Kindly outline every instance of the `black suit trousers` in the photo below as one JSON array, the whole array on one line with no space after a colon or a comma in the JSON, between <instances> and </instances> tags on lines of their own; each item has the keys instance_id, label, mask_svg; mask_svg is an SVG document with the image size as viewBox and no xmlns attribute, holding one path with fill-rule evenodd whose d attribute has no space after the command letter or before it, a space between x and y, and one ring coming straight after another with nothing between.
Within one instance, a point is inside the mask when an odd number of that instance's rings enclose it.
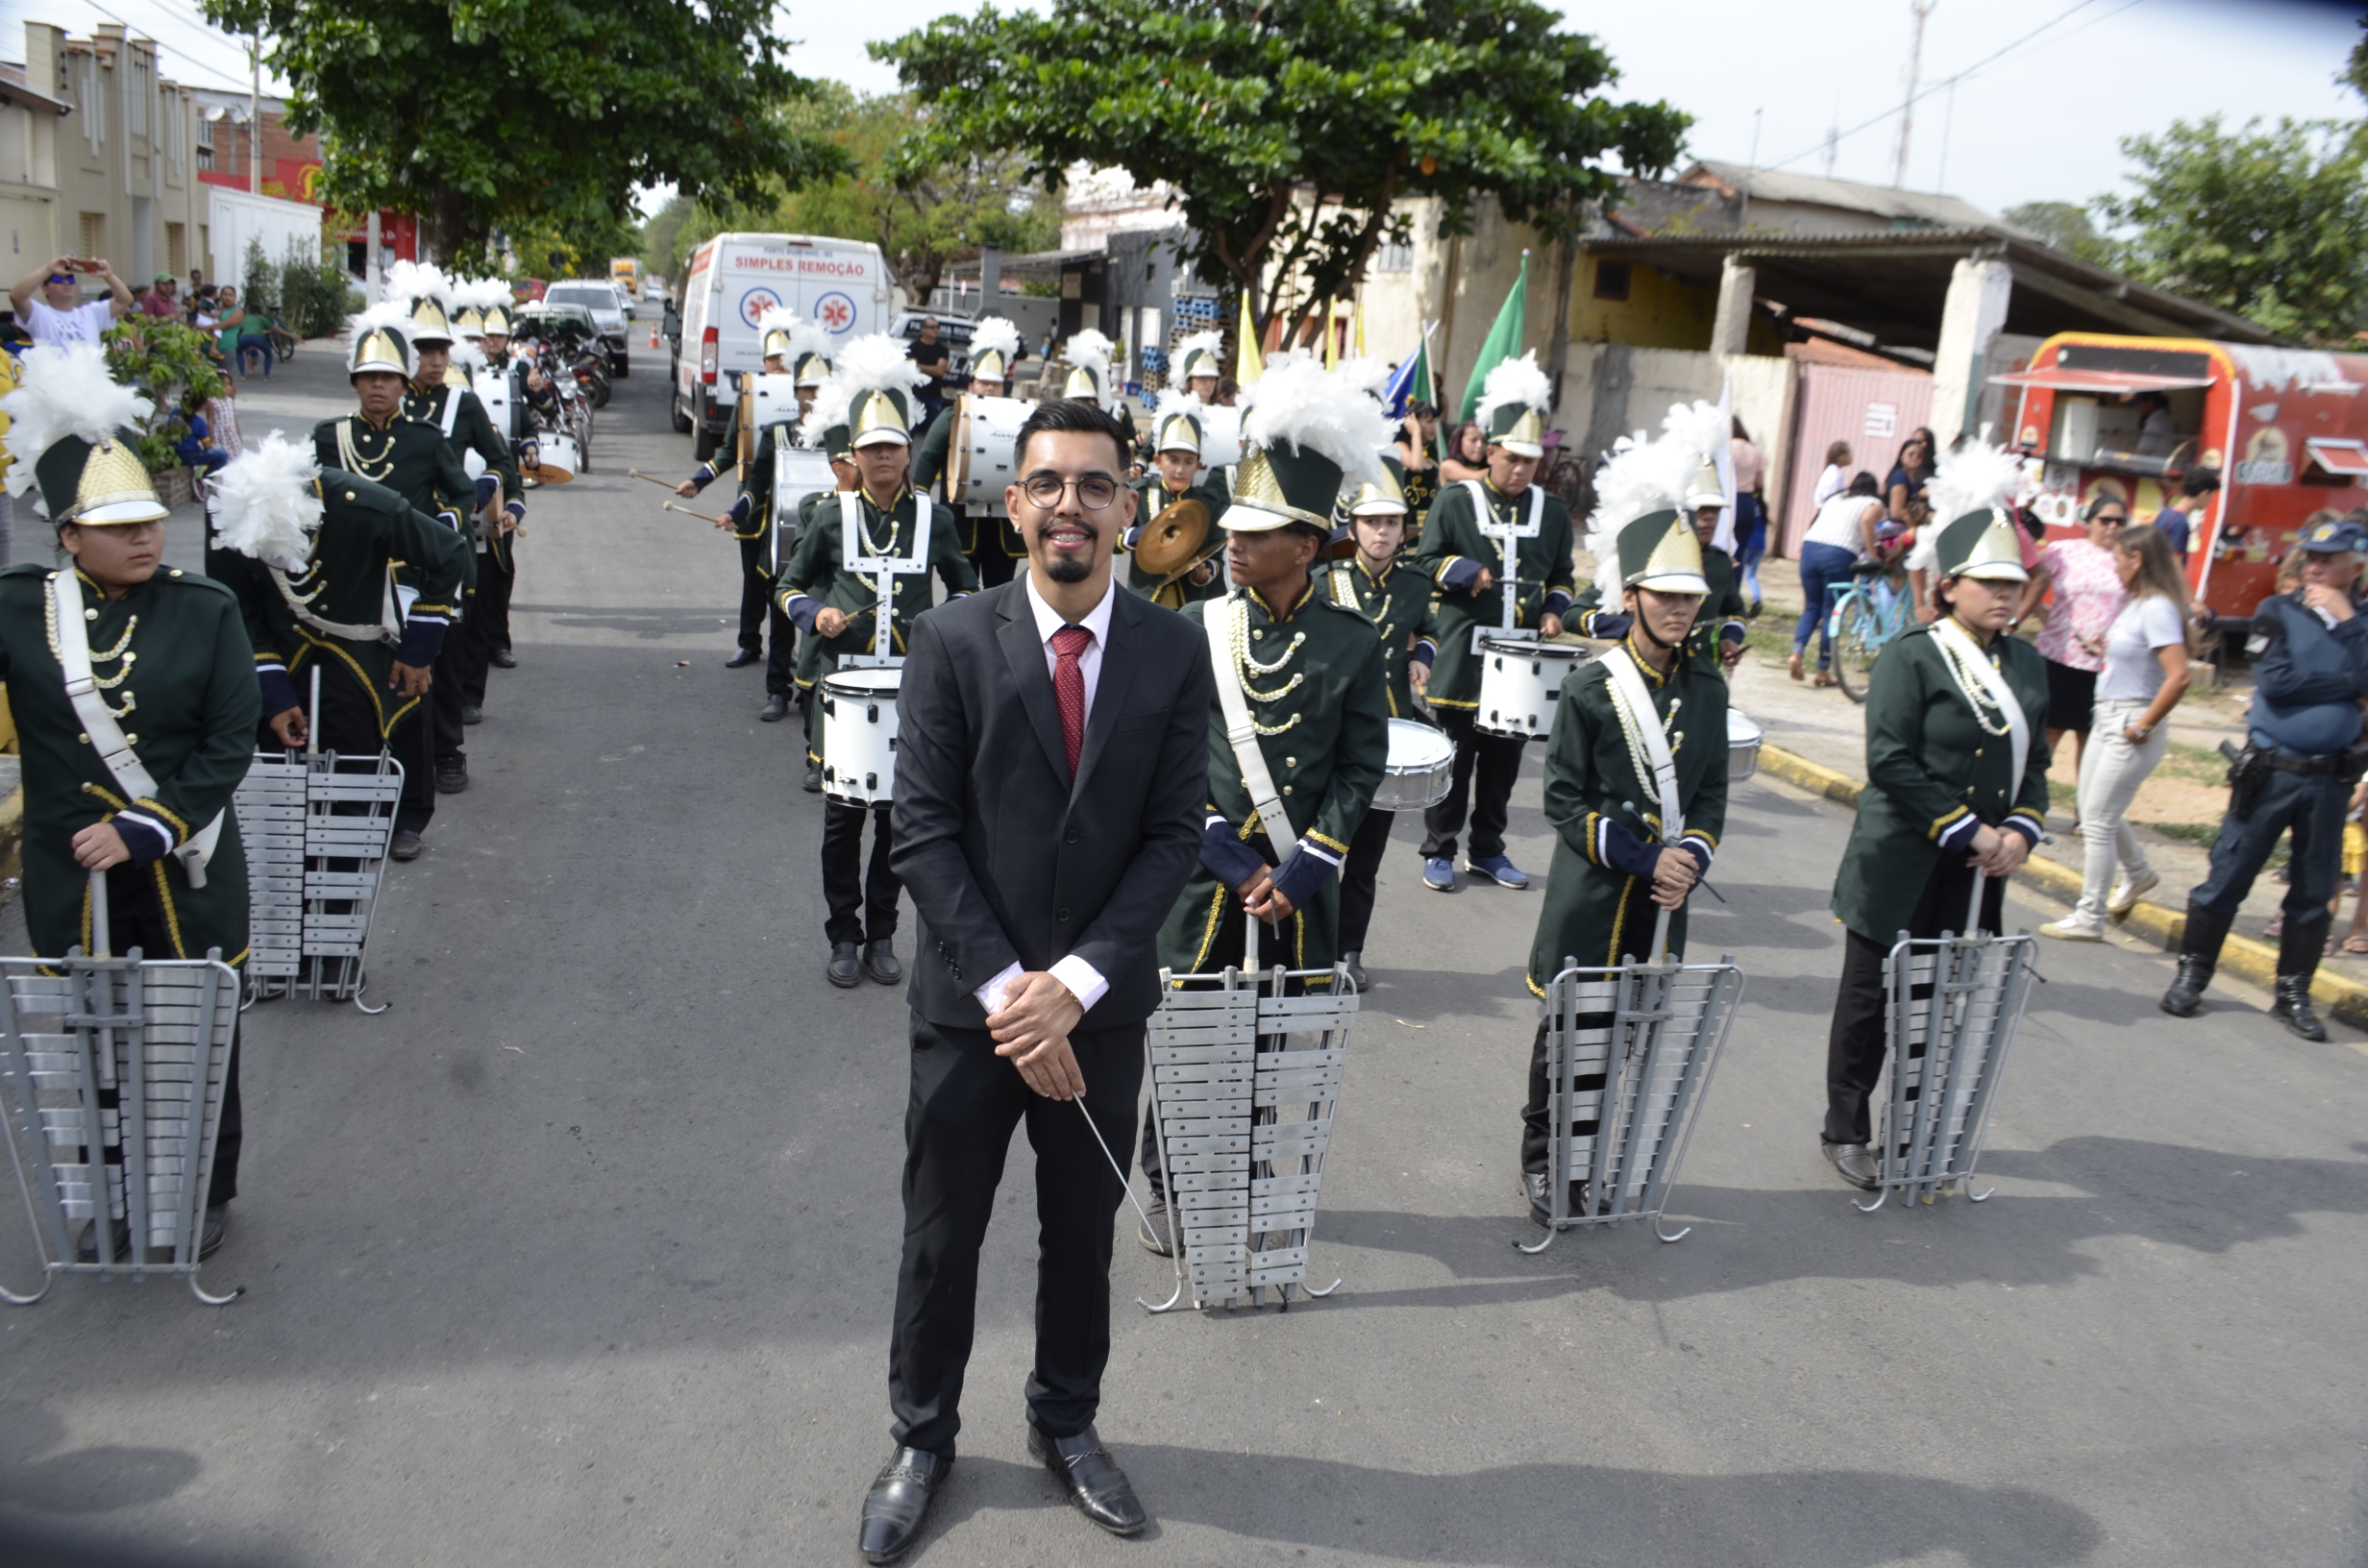
<instances>
[{"instance_id":1,"label":"black suit trousers","mask_svg":"<svg viewBox=\"0 0 2368 1568\"><path fill-rule=\"evenodd\" d=\"M963 1381L974 1338L978 1259L1015 1125L1024 1121L1036 1161L1039 1262L1034 1366L1024 1391L1029 1422L1051 1437L1075 1435L1094 1421L1110 1345L1109 1274L1116 1210L1124 1199L1122 1185L1096 1137L1097 1126L1122 1169L1131 1152L1133 1116L1142 1080L1144 1027L1139 1023L1073 1035L1071 1043L1088 1089L1082 1107L1034 1094L984 1030L934 1024L916 1013L911 1016L911 1067L902 1189L904 1232L891 1344L890 1394L894 1441L948 1457L954 1455Z\"/></svg>"}]
</instances>

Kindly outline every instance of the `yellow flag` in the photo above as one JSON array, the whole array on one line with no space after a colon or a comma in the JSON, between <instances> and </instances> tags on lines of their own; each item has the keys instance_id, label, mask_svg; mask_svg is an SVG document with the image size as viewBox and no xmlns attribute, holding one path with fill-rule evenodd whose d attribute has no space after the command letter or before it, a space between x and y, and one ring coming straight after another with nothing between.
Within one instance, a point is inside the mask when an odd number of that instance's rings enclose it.
<instances>
[{"instance_id":1,"label":"yellow flag","mask_svg":"<svg viewBox=\"0 0 2368 1568\"><path fill-rule=\"evenodd\" d=\"M1337 308L1328 303L1323 330L1324 363L1327 370L1337 369L1339 357L1339 343Z\"/></svg>"},{"instance_id":2,"label":"yellow flag","mask_svg":"<svg viewBox=\"0 0 2368 1568\"><path fill-rule=\"evenodd\" d=\"M1241 298L1241 317L1237 341L1237 368L1234 379L1238 386L1246 388L1255 383L1263 373L1263 356L1258 346L1255 325L1247 293L1244 292Z\"/></svg>"},{"instance_id":3,"label":"yellow flag","mask_svg":"<svg viewBox=\"0 0 2368 1568\"><path fill-rule=\"evenodd\" d=\"M1355 356L1362 358L1367 355L1365 320L1361 297L1355 304L1354 330L1355 334L1354 351Z\"/></svg>"}]
</instances>

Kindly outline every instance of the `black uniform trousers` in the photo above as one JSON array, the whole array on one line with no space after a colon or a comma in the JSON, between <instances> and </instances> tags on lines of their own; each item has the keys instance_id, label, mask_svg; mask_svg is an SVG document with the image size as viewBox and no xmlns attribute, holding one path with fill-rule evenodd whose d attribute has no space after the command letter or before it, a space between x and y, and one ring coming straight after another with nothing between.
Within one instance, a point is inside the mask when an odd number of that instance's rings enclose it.
<instances>
[{"instance_id":1,"label":"black uniform trousers","mask_svg":"<svg viewBox=\"0 0 2368 1568\"><path fill-rule=\"evenodd\" d=\"M890 805L867 807L826 796L821 856L826 911L826 936L831 943L851 943L862 944L888 940L896 934L901 881L889 867L893 839ZM873 850L867 874L862 862L861 839L866 819L873 823Z\"/></svg>"},{"instance_id":2,"label":"black uniform trousers","mask_svg":"<svg viewBox=\"0 0 2368 1568\"><path fill-rule=\"evenodd\" d=\"M1145 1029L1141 1023L1073 1034L1070 1042L1088 1089L1081 1105L1036 1095L1008 1060L996 1056L987 1031L934 1024L915 1014L910 1022L911 1058L902 1189L904 1232L892 1335L889 1390L895 1441L945 1457L954 1455L963 1381L974 1336L978 1258L1015 1126L1024 1120L1036 1165L1039 1249L1035 1360L1024 1393L1029 1422L1050 1437L1074 1436L1094 1421L1109 1350L1109 1281L1115 1213L1125 1193L1111 1158L1123 1169L1143 1067Z\"/></svg>"},{"instance_id":3,"label":"black uniform trousers","mask_svg":"<svg viewBox=\"0 0 2368 1568\"><path fill-rule=\"evenodd\" d=\"M2303 774L2271 771L2261 784L2243 817L2228 812L2210 850L2208 875L2188 894L2191 904L2230 918L2237 914L2258 873L2281 838L2290 831L2289 891L2282 904L2286 932L2312 937L2307 943L2294 937L2291 951L2319 954L2324 943L2317 937L2331 921L2329 907L2340 873L2343 831L2353 781L2337 773ZM2281 963L2281 972L2311 972L2317 966L2296 970Z\"/></svg>"},{"instance_id":4,"label":"black uniform trousers","mask_svg":"<svg viewBox=\"0 0 2368 1568\"><path fill-rule=\"evenodd\" d=\"M382 740L377 707L354 672L333 655L317 656L323 677L319 720L319 747L345 755L373 757L385 748L405 770L402 795L395 818L397 831L424 832L435 812L432 740L425 698ZM407 700L391 690L379 694L380 700L391 708ZM308 691L308 671L296 680L300 693ZM457 630L447 632L448 644Z\"/></svg>"},{"instance_id":5,"label":"black uniform trousers","mask_svg":"<svg viewBox=\"0 0 2368 1568\"><path fill-rule=\"evenodd\" d=\"M1203 962L1206 972L1218 972L1229 967L1244 967L1247 936L1247 917L1241 911L1238 897L1228 894L1209 952ZM1270 923L1262 921L1258 923L1259 968L1268 970L1278 965L1288 968L1295 967L1290 922ZM1139 1159L1152 1194L1159 1195L1165 1192L1164 1169L1156 1127L1156 1107L1146 1101ZM1270 865L1276 864L1270 842L1260 833L1249 841ZM1288 988L1295 995L1303 990L1302 982L1293 981Z\"/></svg>"},{"instance_id":6,"label":"black uniform trousers","mask_svg":"<svg viewBox=\"0 0 2368 1568\"><path fill-rule=\"evenodd\" d=\"M476 595L464 595L464 621L449 628L432 666L432 684L424 703L432 739L432 758L438 765L449 760L465 763L464 729L461 715L471 659L468 647L469 622L476 615Z\"/></svg>"},{"instance_id":7,"label":"black uniform trousers","mask_svg":"<svg viewBox=\"0 0 2368 1568\"><path fill-rule=\"evenodd\" d=\"M1352 841L1343 868L1338 924L1338 951L1343 954L1362 953L1375 901L1377 873L1393 831L1395 812L1369 810Z\"/></svg>"},{"instance_id":8,"label":"black uniform trousers","mask_svg":"<svg viewBox=\"0 0 2368 1568\"><path fill-rule=\"evenodd\" d=\"M493 655L510 649L508 612L515 580L514 571L505 567L490 550L478 557L479 587L468 602L466 620L453 632L462 645L462 674L458 685L462 700L468 706L483 707Z\"/></svg>"},{"instance_id":9,"label":"black uniform trousers","mask_svg":"<svg viewBox=\"0 0 2368 1568\"><path fill-rule=\"evenodd\" d=\"M1476 729L1474 711L1434 704L1433 715L1455 746L1449 793L1423 814L1426 831L1421 850L1423 857L1453 859L1468 805L1470 828L1468 849L1469 859L1485 859L1504 853L1504 834L1509 819L1509 797L1520 767L1524 738L1492 735Z\"/></svg>"},{"instance_id":10,"label":"black uniform trousers","mask_svg":"<svg viewBox=\"0 0 2368 1568\"><path fill-rule=\"evenodd\" d=\"M754 654L763 650L763 635L772 598L772 581L761 572L764 539L737 539L742 576L737 641L740 648Z\"/></svg>"},{"instance_id":11,"label":"black uniform trousers","mask_svg":"<svg viewBox=\"0 0 2368 1568\"><path fill-rule=\"evenodd\" d=\"M153 871L124 864L111 869L107 874L110 914L111 950L120 957L138 947L144 959L170 959L176 954L171 932L157 892ZM237 1168L243 1141L243 1118L239 1082L241 1043L234 1019L213 1166L205 1204L210 1207L230 1202L236 1194ZM121 1164L120 1149L109 1153L108 1164Z\"/></svg>"},{"instance_id":12,"label":"black uniform trousers","mask_svg":"<svg viewBox=\"0 0 2368 1568\"><path fill-rule=\"evenodd\" d=\"M1843 966L1828 1039L1828 1110L1822 1137L1825 1143L1868 1143L1871 1139L1870 1099L1882 1074L1888 1046L1884 968L1898 933L1874 941L1846 928ZM1936 938L1942 931L1964 932L1974 874L1961 852L1942 854L1906 925L1909 936L1920 939ZM1981 916L1982 929L2001 931L2004 881L1992 877L1986 886ZM1915 989L1914 997L1930 995L1930 985Z\"/></svg>"}]
</instances>

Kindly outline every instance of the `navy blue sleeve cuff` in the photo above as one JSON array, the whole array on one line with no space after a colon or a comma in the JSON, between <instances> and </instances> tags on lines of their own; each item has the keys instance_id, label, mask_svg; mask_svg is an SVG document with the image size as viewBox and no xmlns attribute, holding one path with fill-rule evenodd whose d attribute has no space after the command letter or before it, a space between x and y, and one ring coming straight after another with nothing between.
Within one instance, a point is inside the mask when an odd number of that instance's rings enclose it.
<instances>
[{"instance_id":1,"label":"navy blue sleeve cuff","mask_svg":"<svg viewBox=\"0 0 2368 1568\"><path fill-rule=\"evenodd\" d=\"M117 813L111 820L129 853L131 864L136 869L143 869L171 851L174 845L170 830L135 810Z\"/></svg>"},{"instance_id":2,"label":"navy blue sleeve cuff","mask_svg":"<svg viewBox=\"0 0 2368 1568\"><path fill-rule=\"evenodd\" d=\"M1590 638L1603 640L1617 640L1626 635L1633 618L1626 612L1619 610L1593 610L1582 613L1579 624L1581 634Z\"/></svg>"},{"instance_id":3,"label":"navy blue sleeve cuff","mask_svg":"<svg viewBox=\"0 0 2368 1568\"><path fill-rule=\"evenodd\" d=\"M1265 860L1240 837L1232 825L1214 816L1206 824L1199 859L1201 864L1228 889L1236 889L1265 868Z\"/></svg>"},{"instance_id":4,"label":"navy blue sleeve cuff","mask_svg":"<svg viewBox=\"0 0 2368 1568\"><path fill-rule=\"evenodd\" d=\"M2029 847L2035 850L2043 835L2041 827L2025 815L2018 813L2010 816L2000 825L2002 829L2014 831L2025 838Z\"/></svg>"},{"instance_id":5,"label":"navy blue sleeve cuff","mask_svg":"<svg viewBox=\"0 0 2368 1568\"><path fill-rule=\"evenodd\" d=\"M448 628L444 623L431 621L411 620L406 623L404 633L393 654L394 661L414 668L425 668L432 664Z\"/></svg>"},{"instance_id":6,"label":"navy blue sleeve cuff","mask_svg":"<svg viewBox=\"0 0 2368 1568\"><path fill-rule=\"evenodd\" d=\"M262 715L267 719L303 704L292 679L284 669L259 670L258 674Z\"/></svg>"},{"instance_id":7,"label":"navy blue sleeve cuff","mask_svg":"<svg viewBox=\"0 0 2368 1568\"><path fill-rule=\"evenodd\" d=\"M475 505L480 510L500 493L501 483L499 477L490 473L479 476L476 481Z\"/></svg>"},{"instance_id":8,"label":"navy blue sleeve cuff","mask_svg":"<svg viewBox=\"0 0 2368 1568\"><path fill-rule=\"evenodd\" d=\"M1441 576L1441 585L1443 590L1451 592L1466 592L1477 576L1482 567L1480 561L1468 557L1455 560Z\"/></svg>"},{"instance_id":9,"label":"navy blue sleeve cuff","mask_svg":"<svg viewBox=\"0 0 2368 1568\"><path fill-rule=\"evenodd\" d=\"M1978 817L1969 812L1943 831L1936 842L1943 851L1954 852L1967 849L1983 824Z\"/></svg>"},{"instance_id":10,"label":"navy blue sleeve cuff","mask_svg":"<svg viewBox=\"0 0 2368 1568\"><path fill-rule=\"evenodd\" d=\"M514 498L506 502L504 509L515 520L522 522L526 514L526 508L522 499Z\"/></svg>"},{"instance_id":11,"label":"navy blue sleeve cuff","mask_svg":"<svg viewBox=\"0 0 2368 1568\"><path fill-rule=\"evenodd\" d=\"M1438 649L1432 639L1426 637L1418 640L1409 653L1409 660L1413 663L1419 663L1427 667L1435 663Z\"/></svg>"},{"instance_id":12,"label":"navy blue sleeve cuff","mask_svg":"<svg viewBox=\"0 0 2368 1568\"><path fill-rule=\"evenodd\" d=\"M1626 874L1650 879L1655 873L1661 846L1649 844L1624 823L1606 821L1602 826L1602 856L1612 869Z\"/></svg>"},{"instance_id":13,"label":"navy blue sleeve cuff","mask_svg":"<svg viewBox=\"0 0 2368 1568\"><path fill-rule=\"evenodd\" d=\"M822 606L809 596L802 593L790 593L782 596L779 601L783 613L802 633L813 634L815 617Z\"/></svg>"},{"instance_id":14,"label":"navy blue sleeve cuff","mask_svg":"<svg viewBox=\"0 0 2368 1568\"><path fill-rule=\"evenodd\" d=\"M744 527L751 514L752 497L744 492L734 502L728 513L736 527Z\"/></svg>"},{"instance_id":15,"label":"navy blue sleeve cuff","mask_svg":"<svg viewBox=\"0 0 2368 1568\"><path fill-rule=\"evenodd\" d=\"M1566 613L1573 601L1570 593L1561 589L1555 589L1548 592L1544 597L1542 607L1542 613L1561 616Z\"/></svg>"},{"instance_id":16,"label":"navy blue sleeve cuff","mask_svg":"<svg viewBox=\"0 0 2368 1568\"><path fill-rule=\"evenodd\" d=\"M1295 846L1273 874L1273 886L1291 904L1295 910L1305 909L1319 891L1336 875L1337 868L1301 847Z\"/></svg>"}]
</instances>

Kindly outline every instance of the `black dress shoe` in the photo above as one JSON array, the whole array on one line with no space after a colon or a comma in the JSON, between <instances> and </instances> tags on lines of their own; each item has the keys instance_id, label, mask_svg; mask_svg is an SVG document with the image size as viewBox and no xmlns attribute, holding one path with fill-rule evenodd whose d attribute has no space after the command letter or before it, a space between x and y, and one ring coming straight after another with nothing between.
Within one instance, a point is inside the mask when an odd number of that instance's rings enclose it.
<instances>
[{"instance_id":1,"label":"black dress shoe","mask_svg":"<svg viewBox=\"0 0 2368 1568\"><path fill-rule=\"evenodd\" d=\"M899 1447L870 1486L862 1506L858 1549L867 1562L876 1564L888 1563L908 1550L918 1537L935 1495L953 1462L951 1458L908 1447Z\"/></svg>"},{"instance_id":2,"label":"black dress shoe","mask_svg":"<svg viewBox=\"0 0 2368 1568\"><path fill-rule=\"evenodd\" d=\"M1863 1143L1841 1143L1822 1142L1823 1155L1846 1183L1862 1190L1878 1191L1881 1186L1875 1159L1870 1147Z\"/></svg>"},{"instance_id":3,"label":"black dress shoe","mask_svg":"<svg viewBox=\"0 0 2368 1568\"><path fill-rule=\"evenodd\" d=\"M2197 954L2183 953L2178 956L2176 976L2159 1002L2160 1009L2174 1017L2190 1017L2200 1011L2201 1001L2216 968L2216 962Z\"/></svg>"},{"instance_id":4,"label":"black dress shoe","mask_svg":"<svg viewBox=\"0 0 2368 1568\"><path fill-rule=\"evenodd\" d=\"M804 774L803 786L804 793L815 794L822 793L823 784L821 764L809 760Z\"/></svg>"},{"instance_id":5,"label":"black dress shoe","mask_svg":"<svg viewBox=\"0 0 2368 1568\"><path fill-rule=\"evenodd\" d=\"M785 718L788 712L788 699L784 695L769 695L759 714L760 723L777 723Z\"/></svg>"},{"instance_id":6,"label":"black dress shoe","mask_svg":"<svg viewBox=\"0 0 2368 1568\"><path fill-rule=\"evenodd\" d=\"M2279 975L2275 981L2275 997L2271 1010L2272 1015L2282 1019L2294 1034L2309 1041L2322 1042L2328 1039L2327 1031L2312 1008L2309 995L2310 975Z\"/></svg>"},{"instance_id":7,"label":"black dress shoe","mask_svg":"<svg viewBox=\"0 0 2368 1568\"><path fill-rule=\"evenodd\" d=\"M469 786L469 777L465 759L456 757L440 760L436 763L434 772L435 789L440 794L456 794L465 792Z\"/></svg>"},{"instance_id":8,"label":"black dress shoe","mask_svg":"<svg viewBox=\"0 0 2368 1568\"><path fill-rule=\"evenodd\" d=\"M465 725L481 724L483 717L481 707L464 703L460 713L460 722Z\"/></svg>"},{"instance_id":9,"label":"black dress shoe","mask_svg":"<svg viewBox=\"0 0 2368 1568\"><path fill-rule=\"evenodd\" d=\"M117 1219L112 1224L113 1261L115 1264L126 1264L134 1261L131 1228L127 1219ZM77 1245L77 1262L83 1263L96 1263L100 1262L98 1242L98 1221L94 1220L85 1227Z\"/></svg>"},{"instance_id":10,"label":"black dress shoe","mask_svg":"<svg viewBox=\"0 0 2368 1568\"><path fill-rule=\"evenodd\" d=\"M1342 960L1346 969L1349 981L1357 992L1362 996L1369 989L1368 975L1361 965L1361 950L1344 953Z\"/></svg>"},{"instance_id":11,"label":"black dress shoe","mask_svg":"<svg viewBox=\"0 0 2368 1568\"><path fill-rule=\"evenodd\" d=\"M1073 1505L1093 1522L1115 1535L1130 1536L1143 1531L1148 1520L1122 1470L1117 1465L1091 1425L1073 1436L1054 1438L1029 1424L1027 1449L1060 1481Z\"/></svg>"},{"instance_id":12,"label":"black dress shoe","mask_svg":"<svg viewBox=\"0 0 2368 1568\"><path fill-rule=\"evenodd\" d=\"M856 987L862 977L858 944L849 942L834 943L826 968L826 977L832 985L845 989Z\"/></svg>"},{"instance_id":13,"label":"black dress shoe","mask_svg":"<svg viewBox=\"0 0 2368 1568\"><path fill-rule=\"evenodd\" d=\"M517 661L512 651L507 649L499 649L490 653L489 660L495 668L511 669L516 667Z\"/></svg>"},{"instance_id":14,"label":"black dress shoe","mask_svg":"<svg viewBox=\"0 0 2368 1568\"><path fill-rule=\"evenodd\" d=\"M870 943L864 949L863 966L867 973L877 983L893 986L901 980L903 971L894 952L892 940L883 939Z\"/></svg>"},{"instance_id":15,"label":"black dress shoe","mask_svg":"<svg viewBox=\"0 0 2368 1568\"><path fill-rule=\"evenodd\" d=\"M743 648L736 650L734 654L725 662L724 667L728 669L743 668L760 662L761 652Z\"/></svg>"},{"instance_id":16,"label":"black dress shoe","mask_svg":"<svg viewBox=\"0 0 2368 1568\"><path fill-rule=\"evenodd\" d=\"M1165 1258L1173 1256L1169 1237L1170 1213L1164 1194L1155 1190L1150 1193L1145 1208L1145 1217L1138 1224L1138 1242L1142 1247L1157 1256Z\"/></svg>"},{"instance_id":17,"label":"black dress shoe","mask_svg":"<svg viewBox=\"0 0 2368 1568\"><path fill-rule=\"evenodd\" d=\"M408 829L399 829L393 834L388 852L389 856L398 862L408 862L418 859L425 846L418 831Z\"/></svg>"}]
</instances>

